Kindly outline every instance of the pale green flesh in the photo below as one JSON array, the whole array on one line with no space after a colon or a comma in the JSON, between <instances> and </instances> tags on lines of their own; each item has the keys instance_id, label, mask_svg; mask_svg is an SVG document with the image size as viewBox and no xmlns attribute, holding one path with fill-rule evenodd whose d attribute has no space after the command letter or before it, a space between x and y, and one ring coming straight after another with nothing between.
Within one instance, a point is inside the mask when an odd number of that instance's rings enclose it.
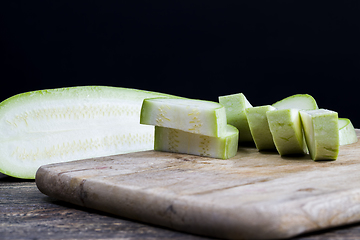
<instances>
[{"instance_id":1,"label":"pale green flesh","mask_svg":"<svg viewBox=\"0 0 360 240\"><path fill-rule=\"evenodd\" d=\"M239 131L234 127L230 125L227 125L227 132L225 136L221 137L213 137L190 133L176 129L155 126L155 142L154 149L160 151L161 151L190 154L195 155L215 158L226 159L230 158L236 155L238 147L238 139Z\"/></svg>"},{"instance_id":2,"label":"pale green flesh","mask_svg":"<svg viewBox=\"0 0 360 240\"><path fill-rule=\"evenodd\" d=\"M295 109L280 109L278 110L268 111L267 116L270 130L272 134L275 145L280 155L299 154L306 154L306 148L304 145L304 141L301 122L300 119L299 110Z\"/></svg>"},{"instance_id":3,"label":"pale green flesh","mask_svg":"<svg viewBox=\"0 0 360 240\"><path fill-rule=\"evenodd\" d=\"M296 94L291 96L290 96L279 101L273 104L272 106L278 109L287 109L292 108L304 110L312 110L319 109L315 100L311 95L305 94Z\"/></svg>"},{"instance_id":4,"label":"pale green flesh","mask_svg":"<svg viewBox=\"0 0 360 240\"><path fill-rule=\"evenodd\" d=\"M306 142L309 150L310 155L313 160L336 160L339 150L339 137L338 120L338 116L336 112L324 109L320 109L317 110L300 111L301 119L304 129Z\"/></svg>"},{"instance_id":5,"label":"pale green flesh","mask_svg":"<svg viewBox=\"0 0 360 240\"><path fill-rule=\"evenodd\" d=\"M140 123L145 124L169 128L173 128L192 133L216 137L221 137L226 135L226 128L227 122L225 109L221 104L214 102L197 100L183 99L159 98L152 99L145 99L142 106L141 112Z\"/></svg>"},{"instance_id":6,"label":"pale green flesh","mask_svg":"<svg viewBox=\"0 0 360 240\"><path fill-rule=\"evenodd\" d=\"M345 145L354 143L358 141L358 139L354 128L350 120L346 118L339 118L338 125L339 123L339 144L341 145Z\"/></svg>"},{"instance_id":7,"label":"pale green flesh","mask_svg":"<svg viewBox=\"0 0 360 240\"><path fill-rule=\"evenodd\" d=\"M169 95L131 89L108 87L89 86L80 87L45 90L20 94L10 98L0 103L0 149L1 153L0 160L0 172L15 177L33 179L37 170L41 165L129 152L153 149L154 139L154 130L153 126L140 125L139 121L141 106L144 98L164 96L169 98Z\"/></svg>"},{"instance_id":8,"label":"pale green flesh","mask_svg":"<svg viewBox=\"0 0 360 240\"><path fill-rule=\"evenodd\" d=\"M219 97L219 103L223 105L226 109L227 123L234 126L238 129L240 133L239 138L239 142L253 142L253 141L249 126L245 110L246 108L253 107L246 98L243 93L234 94Z\"/></svg>"},{"instance_id":9,"label":"pale green flesh","mask_svg":"<svg viewBox=\"0 0 360 240\"><path fill-rule=\"evenodd\" d=\"M266 113L269 111L275 110L275 108L269 105L264 106L248 108L246 110L247 117L251 133L254 140L256 146L258 150L269 150L276 149L271 132L269 126Z\"/></svg>"}]
</instances>

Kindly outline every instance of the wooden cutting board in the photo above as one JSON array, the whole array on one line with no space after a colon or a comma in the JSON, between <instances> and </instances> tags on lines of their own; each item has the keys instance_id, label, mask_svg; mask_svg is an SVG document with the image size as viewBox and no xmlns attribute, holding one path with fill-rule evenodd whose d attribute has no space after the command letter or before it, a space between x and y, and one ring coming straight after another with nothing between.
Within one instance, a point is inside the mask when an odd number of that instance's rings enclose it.
<instances>
[{"instance_id":1,"label":"wooden cutting board","mask_svg":"<svg viewBox=\"0 0 360 240\"><path fill-rule=\"evenodd\" d=\"M236 157L228 160L221 160L197 156L150 151L90 159L42 166L37 172L36 183L41 192L50 196L79 205L100 210L128 218L159 225L182 231L215 237L233 239L264 239L287 238L302 233L360 221L360 140L357 143L341 147L338 159L334 161L314 162L308 156L300 157L281 157L274 152L260 153L253 147L240 148ZM359 137L360 131L356 130Z\"/></svg>"}]
</instances>

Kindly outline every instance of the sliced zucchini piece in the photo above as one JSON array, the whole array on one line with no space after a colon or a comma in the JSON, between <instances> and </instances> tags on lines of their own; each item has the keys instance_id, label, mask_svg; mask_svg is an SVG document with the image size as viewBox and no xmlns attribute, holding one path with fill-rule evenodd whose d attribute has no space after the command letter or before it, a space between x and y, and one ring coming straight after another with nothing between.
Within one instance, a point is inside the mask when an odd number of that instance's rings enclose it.
<instances>
[{"instance_id":1,"label":"sliced zucchini piece","mask_svg":"<svg viewBox=\"0 0 360 240\"><path fill-rule=\"evenodd\" d=\"M302 124L304 129L306 142L309 150L310 155L313 160L336 160L339 152L339 135L338 120L338 116L337 112L329 110L323 109L319 109L317 110L301 110L300 112Z\"/></svg>"},{"instance_id":2,"label":"sliced zucchini piece","mask_svg":"<svg viewBox=\"0 0 360 240\"><path fill-rule=\"evenodd\" d=\"M177 129L184 131L208 136L219 137L227 136L227 122L225 108L220 104L215 102L198 100L188 99L155 98L152 99L145 99L142 106L141 112L140 123L145 124Z\"/></svg>"},{"instance_id":3,"label":"sliced zucchini piece","mask_svg":"<svg viewBox=\"0 0 360 240\"><path fill-rule=\"evenodd\" d=\"M287 109L292 108L304 110L313 110L318 109L318 106L315 100L311 95L307 94L296 94L291 96L290 96L279 101L273 104L272 106L278 109Z\"/></svg>"},{"instance_id":4,"label":"sliced zucchini piece","mask_svg":"<svg viewBox=\"0 0 360 240\"><path fill-rule=\"evenodd\" d=\"M156 126L155 129L155 142L154 149L160 151L164 151L169 152L190 154L195 155L215 158L226 159L230 158L236 155L238 147L238 138L239 133L238 129L230 125L227 125L226 129L226 134L221 137L212 137L188 132L176 129Z\"/></svg>"},{"instance_id":5,"label":"sliced zucchini piece","mask_svg":"<svg viewBox=\"0 0 360 240\"><path fill-rule=\"evenodd\" d=\"M246 109L246 113L251 133L256 146L259 151L264 150L271 150L276 149L272 136L269 126L266 112L275 110L276 108L273 107L269 105L265 105L265 106L254 107Z\"/></svg>"},{"instance_id":6,"label":"sliced zucchini piece","mask_svg":"<svg viewBox=\"0 0 360 240\"><path fill-rule=\"evenodd\" d=\"M338 121L339 127L339 144L341 145L345 145L354 143L358 141L357 135L355 131L354 127L349 118L339 118L339 123Z\"/></svg>"},{"instance_id":7,"label":"sliced zucchini piece","mask_svg":"<svg viewBox=\"0 0 360 240\"><path fill-rule=\"evenodd\" d=\"M304 145L304 140L301 121L299 111L298 109L277 109L275 110L267 112L267 116L270 130L271 131L276 148L280 155L301 154L306 154L306 145Z\"/></svg>"},{"instance_id":8,"label":"sliced zucchini piece","mask_svg":"<svg viewBox=\"0 0 360 240\"><path fill-rule=\"evenodd\" d=\"M237 94L233 94L219 97L219 103L223 105L226 109L227 123L236 127L240 131L239 138L239 142L253 142L253 139L250 130L245 110L246 108L253 107L242 92Z\"/></svg>"}]
</instances>

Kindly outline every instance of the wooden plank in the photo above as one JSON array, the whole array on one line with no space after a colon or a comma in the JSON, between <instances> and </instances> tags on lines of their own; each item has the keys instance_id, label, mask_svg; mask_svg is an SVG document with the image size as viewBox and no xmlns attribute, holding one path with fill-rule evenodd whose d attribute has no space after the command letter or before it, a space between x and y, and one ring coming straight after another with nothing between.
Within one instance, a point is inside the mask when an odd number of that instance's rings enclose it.
<instances>
[{"instance_id":1,"label":"wooden plank","mask_svg":"<svg viewBox=\"0 0 360 240\"><path fill-rule=\"evenodd\" d=\"M341 147L338 161L314 162L308 156L300 157L281 157L275 153L259 153L255 148L240 148L236 157L228 160L220 160L181 154L166 153L151 151L112 156L44 166L39 169L36 179L39 189L46 194L73 203L145 222L156 224L187 232L230 239L248 238L257 239L288 238L302 233L356 222L360 220L360 177L357 173L360 169L359 155L360 151L360 141L358 143Z\"/></svg>"}]
</instances>

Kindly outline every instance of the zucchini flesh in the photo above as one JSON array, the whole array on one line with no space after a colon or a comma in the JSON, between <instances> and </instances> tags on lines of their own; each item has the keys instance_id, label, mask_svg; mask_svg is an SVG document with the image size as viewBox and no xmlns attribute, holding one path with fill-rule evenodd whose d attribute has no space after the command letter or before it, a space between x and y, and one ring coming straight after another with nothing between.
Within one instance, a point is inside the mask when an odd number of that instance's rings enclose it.
<instances>
[{"instance_id":1,"label":"zucchini flesh","mask_svg":"<svg viewBox=\"0 0 360 240\"><path fill-rule=\"evenodd\" d=\"M0 149L1 153L0 162L0 172L12 176L21 178L34 179L36 171L41 165L101 156L153 149L154 127L140 125L139 120L142 102L145 98L162 97L170 97L170 95L133 89L99 86L80 87L63 88L30 92L16 95L0 103Z\"/></svg>"}]
</instances>

